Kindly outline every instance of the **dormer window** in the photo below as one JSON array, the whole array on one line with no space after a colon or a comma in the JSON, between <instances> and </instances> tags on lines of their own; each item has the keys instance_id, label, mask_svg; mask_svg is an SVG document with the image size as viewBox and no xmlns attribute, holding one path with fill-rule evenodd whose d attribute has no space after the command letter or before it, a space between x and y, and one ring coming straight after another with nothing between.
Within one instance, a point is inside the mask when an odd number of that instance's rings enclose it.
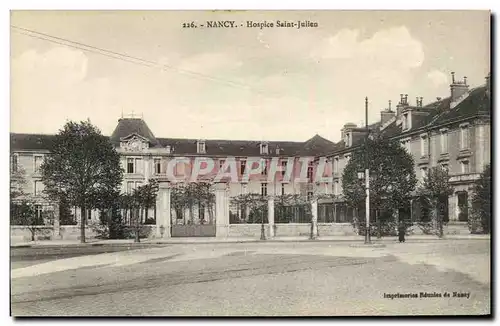
<instances>
[{"instance_id":1,"label":"dormer window","mask_svg":"<svg viewBox=\"0 0 500 326\"><path fill-rule=\"evenodd\" d=\"M197 143L197 152L198 154L202 154L206 153L206 149L205 142L204 140L199 140Z\"/></svg>"},{"instance_id":2,"label":"dormer window","mask_svg":"<svg viewBox=\"0 0 500 326\"><path fill-rule=\"evenodd\" d=\"M172 152L172 148L169 144L168 146L167 144L166 149L167 154L170 154Z\"/></svg>"},{"instance_id":3,"label":"dormer window","mask_svg":"<svg viewBox=\"0 0 500 326\"><path fill-rule=\"evenodd\" d=\"M403 114L402 125L402 129L403 131L408 130L411 128L411 116L409 112Z\"/></svg>"},{"instance_id":4,"label":"dormer window","mask_svg":"<svg viewBox=\"0 0 500 326\"><path fill-rule=\"evenodd\" d=\"M260 154L263 155L268 155L268 144L266 143L261 143L260 146Z\"/></svg>"},{"instance_id":5,"label":"dormer window","mask_svg":"<svg viewBox=\"0 0 500 326\"><path fill-rule=\"evenodd\" d=\"M346 147L350 147L352 144L352 133L350 132L346 132L344 138L345 145Z\"/></svg>"}]
</instances>

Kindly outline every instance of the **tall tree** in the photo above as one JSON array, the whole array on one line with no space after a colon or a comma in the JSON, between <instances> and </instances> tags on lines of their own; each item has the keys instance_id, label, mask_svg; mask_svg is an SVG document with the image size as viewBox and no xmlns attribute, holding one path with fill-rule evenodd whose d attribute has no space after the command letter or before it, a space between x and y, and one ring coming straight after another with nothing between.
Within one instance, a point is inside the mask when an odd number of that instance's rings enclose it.
<instances>
[{"instance_id":1,"label":"tall tree","mask_svg":"<svg viewBox=\"0 0 500 326\"><path fill-rule=\"evenodd\" d=\"M490 233L491 223L491 204L492 206L491 197L491 165L488 164L478 180L476 182L474 186L472 200L472 213L469 221L471 232L475 233L479 232L486 233Z\"/></svg>"},{"instance_id":2,"label":"tall tree","mask_svg":"<svg viewBox=\"0 0 500 326\"><path fill-rule=\"evenodd\" d=\"M78 123L74 122L67 122L55 137L50 153L41 165L42 180L45 185L45 191L52 200L57 200L63 196L74 206L80 207L81 213L81 242L85 243L85 231L86 213L88 209L96 208L101 197L117 190L121 183L123 174L120 164L120 157L107 137L103 136L98 128L93 125L88 121Z\"/></svg>"},{"instance_id":3,"label":"tall tree","mask_svg":"<svg viewBox=\"0 0 500 326\"><path fill-rule=\"evenodd\" d=\"M135 228L135 242L140 242L140 233L141 227L143 223L143 212L148 210L156 201L157 193L158 195L159 186L158 181L154 179L151 179L148 184L141 186L134 190L133 195L132 193L135 212L133 220Z\"/></svg>"},{"instance_id":4,"label":"tall tree","mask_svg":"<svg viewBox=\"0 0 500 326\"><path fill-rule=\"evenodd\" d=\"M447 202L448 196L452 195L453 189L449 182L449 175L447 170L439 166L431 168L423 179L423 183L419 188L417 192L420 197L426 201L432 210L431 217L435 232L441 239L443 236L443 227L446 222Z\"/></svg>"},{"instance_id":5,"label":"tall tree","mask_svg":"<svg viewBox=\"0 0 500 326\"><path fill-rule=\"evenodd\" d=\"M409 204L410 197L415 188L417 182L414 169L414 161L412 157L398 142L381 138L369 139L354 151L343 173L342 179L343 191L347 204L352 207L363 210L366 196L365 189L365 180L358 177L359 173L364 173L367 166L369 168L370 196L370 208L376 212L376 217L380 220L383 216L387 217L387 223L391 222L393 212L402 207ZM360 230L364 228L364 221L359 221ZM379 214L382 212L391 212L388 214Z\"/></svg>"}]
</instances>

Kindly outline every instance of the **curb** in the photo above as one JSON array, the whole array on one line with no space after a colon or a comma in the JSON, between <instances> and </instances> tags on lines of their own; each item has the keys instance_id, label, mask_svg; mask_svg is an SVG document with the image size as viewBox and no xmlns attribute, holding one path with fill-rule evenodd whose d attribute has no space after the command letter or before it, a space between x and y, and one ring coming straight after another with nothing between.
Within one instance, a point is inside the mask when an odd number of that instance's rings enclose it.
<instances>
[{"instance_id":1,"label":"curb","mask_svg":"<svg viewBox=\"0 0 500 326\"><path fill-rule=\"evenodd\" d=\"M23 248L57 248L66 247L70 248L87 247L147 247L155 246L158 247L181 244L223 244L246 243L302 243L307 242L311 243L318 242L340 242L345 243L354 242L353 245L368 246L361 243L364 239L355 240L351 239L322 239L318 238L313 240L309 239L276 239L260 240L260 239L221 241L177 241L173 240L169 241L151 241L136 243L132 242L128 243L108 243L104 242L94 243L57 244L30 244L10 245L10 248L20 249ZM475 241L480 240L491 240L490 238L482 237L480 238L447 238L441 239L437 238L421 239L414 239L408 238L406 242L412 243L417 242L438 242L450 240L459 240L464 241L471 240ZM373 245L379 245L382 243L398 243L397 239L382 239L380 240L375 240Z\"/></svg>"}]
</instances>

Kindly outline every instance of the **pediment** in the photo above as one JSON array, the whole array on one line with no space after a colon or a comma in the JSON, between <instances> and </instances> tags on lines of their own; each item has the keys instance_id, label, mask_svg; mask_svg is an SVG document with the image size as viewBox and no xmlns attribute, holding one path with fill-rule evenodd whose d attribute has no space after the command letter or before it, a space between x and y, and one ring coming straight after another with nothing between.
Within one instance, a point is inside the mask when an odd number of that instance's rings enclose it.
<instances>
[{"instance_id":1,"label":"pediment","mask_svg":"<svg viewBox=\"0 0 500 326\"><path fill-rule=\"evenodd\" d=\"M137 152L145 150L149 148L149 140L146 138L140 135L134 133L124 137L120 138L120 147L126 151L130 151Z\"/></svg>"}]
</instances>

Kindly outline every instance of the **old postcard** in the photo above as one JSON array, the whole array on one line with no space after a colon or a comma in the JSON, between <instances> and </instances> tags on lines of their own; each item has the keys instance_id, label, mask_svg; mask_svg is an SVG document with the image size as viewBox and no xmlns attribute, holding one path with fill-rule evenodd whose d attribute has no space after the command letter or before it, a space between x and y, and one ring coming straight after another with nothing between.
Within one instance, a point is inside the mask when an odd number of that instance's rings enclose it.
<instances>
[{"instance_id":1,"label":"old postcard","mask_svg":"<svg viewBox=\"0 0 500 326\"><path fill-rule=\"evenodd\" d=\"M491 124L490 11L281 11L209 10L205 11L11 11L10 244L11 316L320 316L491 315Z\"/></svg>"}]
</instances>

